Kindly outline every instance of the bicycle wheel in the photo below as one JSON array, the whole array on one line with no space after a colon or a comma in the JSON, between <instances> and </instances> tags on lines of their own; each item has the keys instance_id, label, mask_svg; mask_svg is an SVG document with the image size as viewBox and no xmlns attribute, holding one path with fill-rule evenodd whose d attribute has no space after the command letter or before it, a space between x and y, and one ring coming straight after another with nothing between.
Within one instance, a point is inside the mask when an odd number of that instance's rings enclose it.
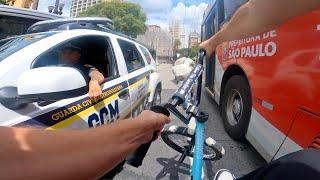
<instances>
[{"instance_id":1,"label":"bicycle wheel","mask_svg":"<svg viewBox=\"0 0 320 180\"><path fill-rule=\"evenodd\" d=\"M180 153L184 153L185 149L192 143L192 138L194 138L194 136L189 134L188 132L188 128L184 127L176 126L168 126L170 127L165 127L163 131L161 133L161 137L165 143L173 149ZM213 146L208 145L208 143L204 142L203 159L206 160L217 160L221 158L222 156L221 152ZM192 148L191 151L186 155L192 158L194 154Z\"/></svg>"}]
</instances>

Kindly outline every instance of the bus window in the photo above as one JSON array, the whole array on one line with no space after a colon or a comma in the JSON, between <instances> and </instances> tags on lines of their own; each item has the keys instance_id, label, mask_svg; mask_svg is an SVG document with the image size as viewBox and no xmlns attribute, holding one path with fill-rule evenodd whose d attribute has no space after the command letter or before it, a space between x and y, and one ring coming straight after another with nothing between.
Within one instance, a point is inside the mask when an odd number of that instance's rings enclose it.
<instances>
[{"instance_id":1,"label":"bus window","mask_svg":"<svg viewBox=\"0 0 320 180\"><path fill-rule=\"evenodd\" d=\"M249 0L224 0L224 13L225 21L228 21L239 7L243 4L247 2Z\"/></svg>"}]
</instances>

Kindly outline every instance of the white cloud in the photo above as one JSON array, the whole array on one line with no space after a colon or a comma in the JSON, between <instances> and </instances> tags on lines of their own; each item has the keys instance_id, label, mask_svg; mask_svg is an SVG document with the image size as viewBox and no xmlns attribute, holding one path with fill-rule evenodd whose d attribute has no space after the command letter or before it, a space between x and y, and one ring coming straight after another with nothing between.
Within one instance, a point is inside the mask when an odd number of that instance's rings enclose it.
<instances>
[{"instance_id":1,"label":"white cloud","mask_svg":"<svg viewBox=\"0 0 320 180\"><path fill-rule=\"evenodd\" d=\"M138 2L146 13L147 15L147 24L156 24L167 29L171 25L173 21L178 21L182 27L184 32L187 37L190 32L195 30L200 33L200 28L202 21L204 12L208 5L205 3L201 3L197 5L193 5L187 6L181 2L177 3L176 7L171 8L172 4L172 1L168 0L155 1L149 0L131 0L131 2Z\"/></svg>"},{"instance_id":2,"label":"white cloud","mask_svg":"<svg viewBox=\"0 0 320 180\"><path fill-rule=\"evenodd\" d=\"M144 11L148 14L165 13L170 11L172 5L172 1L170 0L160 0L162 1L156 0L128 0L131 2L137 3L141 5Z\"/></svg>"},{"instance_id":3,"label":"white cloud","mask_svg":"<svg viewBox=\"0 0 320 180\"><path fill-rule=\"evenodd\" d=\"M183 28L187 36L190 32L194 31L200 32L200 29L203 17L203 14L208 5L209 4L204 3L200 3L199 5L184 6L186 5L180 2L179 2L176 7L172 8L171 12L170 13L170 18L168 23L170 24L174 21L178 21Z\"/></svg>"},{"instance_id":4,"label":"white cloud","mask_svg":"<svg viewBox=\"0 0 320 180\"><path fill-rule=\"evenodd\" d=\"M136 3L140 4L144 12L146 13L147 17L147 24L164 24L166 21L167 23L167 16L170 12L172 5L172 1L170 0L160 0L162 1L156 0L127 0L130 2Z\"/></svg>"}]
</instances>

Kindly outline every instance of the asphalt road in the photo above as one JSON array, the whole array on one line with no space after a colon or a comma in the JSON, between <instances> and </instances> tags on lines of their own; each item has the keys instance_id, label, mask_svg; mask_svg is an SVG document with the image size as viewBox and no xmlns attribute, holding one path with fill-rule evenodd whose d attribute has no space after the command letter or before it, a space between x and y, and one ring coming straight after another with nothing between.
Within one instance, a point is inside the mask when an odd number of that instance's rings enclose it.
<instances>
[{"instance_id":1,"label":"asphalt road","mask_svg":"<svg viewBox=\"0 0 320 180\"><path fill-rule=\"evenodd\" d=\"M248 142L237 142L233 140L225 133L220 115L216 104L204 91L202 94L202 101L200 105L200 109L209 113L209 120L206 124L205 133L207 138L209 136L214 138L218 142L223 145L226 151L226 155L218 161L208 161L204 163L204 179L213 179L215 173L220 169L228 169L238 177L251 171L264 164L265 162L262 158ZM114 179L118 180L129 179L127 180L144 179L148 180L151 179L190 179L189 176L191 166L189 158L186 158L184 164L180 164L176 161L179 159L179 154L169 147L159 138L151 146L142 166L138 168L135 168L126 164L123 169ZM169 99L174 92L177 86L173 80L174 78L171 72L171 65L167 64L162 64L157 67L163 83L162 100L163 102ZM171 124L180 125L183 124L173 117Z\"/></svg>"}]
</instances>

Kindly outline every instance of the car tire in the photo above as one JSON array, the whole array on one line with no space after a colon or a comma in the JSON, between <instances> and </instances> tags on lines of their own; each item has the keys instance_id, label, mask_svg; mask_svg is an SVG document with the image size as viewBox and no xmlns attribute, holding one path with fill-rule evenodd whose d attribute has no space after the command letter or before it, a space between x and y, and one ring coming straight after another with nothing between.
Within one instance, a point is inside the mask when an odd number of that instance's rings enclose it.
<instances>
[{"instance_id":1,"label":"car tire","mask_svg":"<svg viewBox=\"0 0 320 180\"><path fill-rule=\"evenodd\" d=\"M248 82L244 76L236 75L230 78L227 82L223 92L221 103L221 114L225 130L229 135L232 138L236 140L244 140L248 127L251 114L252 102L251 98L251 94Z\"/></svg>"},{"instance_id":2,"label":"car tire","mask_svg":"<svg viewBox=\"0 0 320 180\"><path fill-rule=\"evenodd\" d=\"M161 104L161 90L160 86L157 86L156 90L155 91L152 103L152 106Z\"/></svg>"}]
</instances>

